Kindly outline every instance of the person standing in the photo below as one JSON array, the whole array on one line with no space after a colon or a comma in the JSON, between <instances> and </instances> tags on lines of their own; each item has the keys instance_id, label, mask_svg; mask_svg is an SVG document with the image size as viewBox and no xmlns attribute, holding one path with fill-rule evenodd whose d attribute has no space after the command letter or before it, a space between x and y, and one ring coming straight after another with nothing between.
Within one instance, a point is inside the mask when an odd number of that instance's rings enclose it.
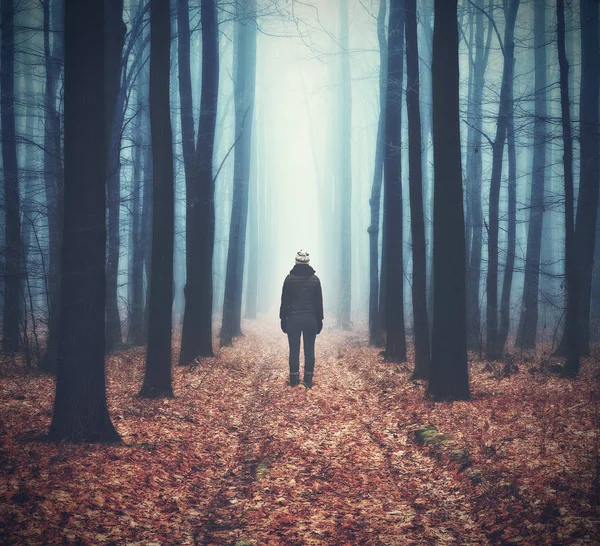
<instances>
[{"instance_id":1,"label":"person standing","mask_svg":"<svg viewBox=\"0 0 600 546\"><path fill-rule=\"evenodd\" d=\"M312 388L315 359L315 345L316 335L321 332L323 324L323 306L321 285L319 279L315 274L315 270L309 265L310 257L308 252L301 250L295 255L295 265L286 278L283 285L280 312L281 330L288 335L289 347L290 386L296 386L300 384L299 371L300 338L303 337L305 362L303 383L306 388Z\"/></svg>"}]
</instances>

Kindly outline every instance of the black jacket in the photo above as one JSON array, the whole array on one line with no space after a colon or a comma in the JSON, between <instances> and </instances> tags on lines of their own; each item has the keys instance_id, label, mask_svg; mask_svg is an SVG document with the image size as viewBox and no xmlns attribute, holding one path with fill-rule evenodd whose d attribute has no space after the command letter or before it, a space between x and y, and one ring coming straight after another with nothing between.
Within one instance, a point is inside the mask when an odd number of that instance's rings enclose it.
<instances>
[{"instance_id":1,"label":"black jacket","mask_svg":"<svg viewBox=\"0 0 600 546\"><path fill-rule=\"evenodd\" d=\"M315 274L314 268L307 264L296 264L284 281L282 293L280 312L280 320L286 320L292 316L313 316L319 321L323 321L323 308L321 284L319 279Z\"/></svg>"}]
</instances>

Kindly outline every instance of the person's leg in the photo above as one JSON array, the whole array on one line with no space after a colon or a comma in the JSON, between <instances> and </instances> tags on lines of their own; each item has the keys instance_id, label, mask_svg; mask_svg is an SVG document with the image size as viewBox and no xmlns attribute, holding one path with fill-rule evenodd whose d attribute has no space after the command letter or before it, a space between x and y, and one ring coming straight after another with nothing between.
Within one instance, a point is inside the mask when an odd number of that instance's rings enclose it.
<instances>
[{"instance_id":1,"label":"person's leg","mask_svg":"<svg viewBox=\"0 0 600 546\"><path fill-rule=\"evenodd\" d=\"M303 332L304 350L305 362L303 383L308 388L312 388L312 381L314 372L315 358L316 325L311 325L304 328Z\"/></svg>"},{"instance_id":2,"label":"person's leg","mask_svg":"<svg viewBox=\"0 0 600 546\"><path fill-rule=\"evenodd\" d=\"M290 385L295 386L300 383L299 372L299 362L300 342L301 330L291 324L288 324L289 359L290 377Z\"/></svg>"}]
</instances>

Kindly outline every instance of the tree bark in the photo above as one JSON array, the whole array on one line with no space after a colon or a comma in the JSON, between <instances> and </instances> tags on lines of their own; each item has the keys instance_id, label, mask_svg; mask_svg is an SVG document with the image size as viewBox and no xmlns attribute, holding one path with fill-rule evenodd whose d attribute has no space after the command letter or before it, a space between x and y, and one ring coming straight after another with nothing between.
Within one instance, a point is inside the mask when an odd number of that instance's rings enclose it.
<instances>
[{"instance_id":1,"label":"tree bark","mask_svg":"<svg viewBox=\"0 0 600 546\"><path fill-rule=\"evenodd\" d=\"M232 210L230 224L222 323L220 342L222 346L231 344L234 337L241 335L241 314L248 208L249 176L256 67L256 24L254 20L254 1L247 2L243 5L238 1L238 19L235 24L236 30L234 45L234 84L235 106L235 134L238 139L234 151L234 177Z\"/></svg>"},{"instance_id":2,"label":"tree bark","mask_svg":"<svg viewBox=\"0 0 600 546\"><path fill-rule=\"evenodd\" d=\"M509 4L506 10L503 53L504 57L504 65L495 138L493 146L492 169L489 198L488 260L488 268L486 282L486 293L487 297L486 320L487 331L486 342L486 358L493 361L501 356L497 353L498 343L498 249L499 215L499 199L505 141L510 105L510 87L512 83L514 64L512 60L514 49L514 30L519 0L508 0Z\"/></svg>"},{"instance_id":3,"label":"tree bark","mask_svg":"<svg viewBox=\"0 0 600 546\"><path fill-rule=\"evenodd\" d=\"M567 305L563 338L566 352L565 375L569 377L574 377L578 374L580 365L577 327L578 309L577 258L575 242L574 213L573 164L572 135L569 89L569 65L566 54L565 43L564 0L557 0L557 44L559 61L561 114L563 144L564 148L563 165L565 201L565 267L567 290Z\"/></svg>"},{"instance_id":4,"label":"tree bark","mask_svg":"<svg viewBox=\"0 0 600 546\"><path fill-rule=\"evenodd\" d=\"M434 179L434 307L431 367L428 394L436 400L462 400L470 398L467 359L466 334L466 305L465 240L459 118L459 92L457 0L435 0L435 16L433 36L432 89L433 109Z\"/></svg>"},{"instance_id":5,"label":"tree bark","mask_svg":"<svg viewBox=\"0 0 600 546\"><path fill-rule=\"evenodd\" d=\"M385 32L386 0L380 0L377 21L377 34L378 38L380 67L379 72L379 97L380 103L375 156L375 163L371 194L369 202L370 208L370 224L368 230L369 240L369 343L373 346L379 346L383 345L382 310L379 304L380 287L379 278L380 269L379 260L379 239L381 218L380 217L384 160L385 136L385 114L387 70L387 43Z\"/></svg>"},{"instance_id":6,"label":"tree bark","mask_svg":"<svg viewBox=\"0 0 600 546\"><path fill-rule=\"evenodd\" d=\"M386 317L386 341L385 358L387 362L406 362L406 346L404 318L403 275L403 233L401 155L401 123L404 40L404 0L391 0L388 30L388 71L387 80L385 133L386 137L384 179L385 186L384 205L385 210L384 233L384 252L386 283L385 313Z\"/></svg>"},{"instance_id":7,"label":"tree bark","mask_svg":"<svg viewBox=\"0 0 600 546\"><path fill-rule=\"evenodd\" d=\"M535 111L531 189L529 206L530 214L528 228L524 284L521 316L515 345L523 349L535 349L536 343L538 316L538 301L540 277L540 264L542 241L543 218L545 207L544 201L546 169L546 152L547 130L546 126L547 110L547 91L546 40L546 4L538 2L534 4L535 95Z\"/></svg>"},{"instance_id":8,"label":"tree bark","mask_svg":"<svg viewBox=\"0 0 600 546\"><path fill-rule=\"evenodd\" d=\"M150 280L148 343L145 374L140 396L150 398L173 397L171 377L171 347L173 278L174 216L174 182L172 136L169 93L171 26L169 3L162 0L150 0L150 30L151 34L150 57L150 86L149 95L153 174L153 197L152 254Z\"/></svg>"},{"instance_id":9,"label":"tree bark","mask_svg":"<svg viewBox=\"0 0 600 546\"><path fill-rule=\"evenodd\" d=\"M119 441L119 436L111 423L106 403L104 358L105 354L105 254L106 232L105 221L107 166L107 144L105 136L105 110L106 104L103 69L105 56L104 47L105 15L103 2L83 3L78 0L65 0L65 67L64 90L65 101L64 124L65 181L60 324L60 335L54 411L48 437L54 441L110 442Z\"/></svg>"},{"instance_id":10,"label":"tree bark","mask_svg":"<svg viewBox=\"0 0 600 546\"><path fill-rule=\"evenodd\" d=\"M189 18L187 0L178 0L179 51L181 113L186 181L186 267L185 306L181 350L179 360L179 365L190 365L195 358L212 356L213 263L215 230L213 156L217 110L219 66L218 30L217 10L215 0L202 0L201 9L202 31L202 84L197 142L194 142L190 66Z\"/></svg>"},{"instance_id":11,"label":"tree bark","mask_svg":"<svg viewBox=\"0 0 600 546\"><path fill-rule=\"evenodd\" d=\"M351 321L352 239L351 240L352 224L352 167L351 163L352 153L352 119L351 76L349 42L349 23L348 18L349 0L340 0L340 44L341 48L340 57L340 95L339 100L340 118L339 155L335 160L340 161L338 186L339 192L336 198L340 199L340 238L339 261L337 265L339 272L339 295L337 319L337 325L344 329L349 329Z\"/></svg>"},{"instance_id":12,"label":"tree bark","mask_svg":"<svg viewBox=\"0 0 600 546\"><path fill-rule=\"evenodd\" d=\"M4 182L5 219L4 280L3 337L3 350L8 353L15 352L20 348L19 331L21 308L20 304L21 292L21 251L19 179L16 144L15 121L14 61L15 53L14 10L13 0L1 0L1 43L0 106L2 145L2 166Z\"/></svg>"},{"instance_id":13,"label":"tree bark","mask_svg":"<svg viewBox=\"0 0 600 546\"><path fill-rule=\"evenodd\" d=\"M427 308L426 261L426 248L423 206L422 163L422 141L419 91L420 83L419 79L416 0L406 0L406 39L407 85L406 97L408 121L409 151L409 182L413 263L412 294L415 356L414 379L428 379L430 362L429 327Z\"/></svg>"}]
</instances>

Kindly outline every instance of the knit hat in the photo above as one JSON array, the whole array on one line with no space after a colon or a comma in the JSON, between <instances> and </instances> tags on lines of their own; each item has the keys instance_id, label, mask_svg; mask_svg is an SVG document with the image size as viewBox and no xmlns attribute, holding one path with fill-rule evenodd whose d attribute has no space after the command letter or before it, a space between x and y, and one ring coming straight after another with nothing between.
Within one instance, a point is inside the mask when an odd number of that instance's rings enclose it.
<instances>
[{"instance_id":1,"label":"knit hat","mask_svg":"<svg viewBox=\"0 0 600 546\"><path fill-rule=\"evenodd\" d=\"M295 263L298 264L308 264L310 260L309 253L302 250L302 249L297 252L297 253L295 257Z\"/></svg>"}]
</instances>

